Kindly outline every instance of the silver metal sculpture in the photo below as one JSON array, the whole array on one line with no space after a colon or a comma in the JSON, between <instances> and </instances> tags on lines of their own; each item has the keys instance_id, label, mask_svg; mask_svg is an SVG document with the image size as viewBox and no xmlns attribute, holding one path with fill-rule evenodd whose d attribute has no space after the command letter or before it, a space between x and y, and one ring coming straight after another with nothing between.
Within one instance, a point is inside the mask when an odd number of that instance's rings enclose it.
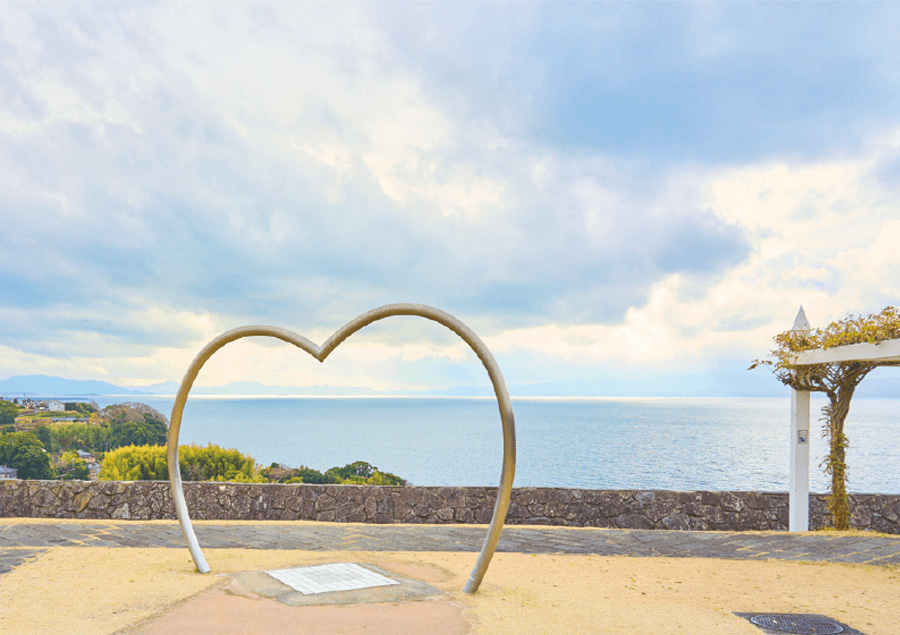
<instances>
[{"instance_id":1,"label":"silver metal sculpture","mask_svg":"<svg viewBox=\"0 0 900 635\"><path fill-rule=\"evenodd\" d=\"M350 336L371 323L391 316L418 316L440 323L455 333L468 344L482 362L491 380L498 403L503 431L503 461L496 503L485 541L472 572L464 588L465 593L475 593L479 587L498 543L510 501L516 459L514 414L506 386L498 365L487 347L475 333L452 315L430 306L415 304L393 304L374 309L355 318L337 331L321 346L289 330L271 326L243 326L224 333L210 342L191 363L182 381L173 406L167 444L167 457L171 491L179 523L198 571L205 574L210 570L195 535L185 501L179 465L178 440L183 411L193 383L204 364L217 351L232 341L251 336L269 336L285 341L303 350L322 363L334 349Z\"/></svg>"}]
</instances>

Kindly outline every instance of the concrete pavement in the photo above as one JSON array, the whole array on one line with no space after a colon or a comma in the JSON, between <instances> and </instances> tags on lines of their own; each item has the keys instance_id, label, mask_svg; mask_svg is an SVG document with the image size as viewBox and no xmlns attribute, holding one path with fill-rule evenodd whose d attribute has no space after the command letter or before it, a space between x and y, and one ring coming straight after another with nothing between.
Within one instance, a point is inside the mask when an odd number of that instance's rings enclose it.
<instances>
[{"instance_id":1,"label":"concrete pavement","mask_svg":"<svg viewBox=\"0 0 900 635\"><path fill-rule=\"evenodd\" d=\"M850 535L819 532L793 534L784 532L709 532L506 526L496 552L646 557L694 557L751 560L784 560L881 565L900 565L900 537L860 533ZM202 548L333 551L479 552L486 534L486 527L467 525L388 525L293 522L210 522L193 523ZM32 521L17 519L0 523L0 575L36 557L49 547L98 547L188 549L178 526L174 521L137 522L133 521Z\"/></svg>"}]
</instances>

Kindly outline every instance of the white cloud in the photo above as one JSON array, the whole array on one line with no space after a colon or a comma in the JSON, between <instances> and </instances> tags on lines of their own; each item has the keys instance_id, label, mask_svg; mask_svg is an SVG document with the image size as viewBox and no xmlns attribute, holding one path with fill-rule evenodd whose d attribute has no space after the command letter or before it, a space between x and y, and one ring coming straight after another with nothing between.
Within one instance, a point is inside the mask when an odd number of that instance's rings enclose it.
<instances>
[{"instance_id":1,"label":"white cloud","mask_svg":"<svg viewBox=\"0 0 900 635\"><path fill-rule=\"evenodd\" d=\"M900 153L900 131L883 133L863 150L836 158L733 160L726 166L700 162L655 164L650 158L614 156L601 148L575 150L528 131L534 101L507 112L533 80L503 83L503 73L520 63L519 37L541 21L531 16L518 34L502 33L504 50L477 76L479 49L467 50L465 63L455 68L446 42L439 62L419 56L404 38L402 19L383 19L378 9L360 5L162 5L79 9L3 7L7 97L0 101L0 222L16 239L0 255L1 306L0 372L22 373L22 358L41 370L77 368L128 384L178 378L197 349L219 332L246 322L265 322L322 335L356 313L390 301L423 301L457 313L505 355L527 351L551 366L705 364L722 356L751 357L765 353L770 335L788 326L801 302L815 323L893 303L898 275L896 202L880 172ZM465 349L412 328L383 335L365 334L325 369L296 363L294 352L254 343L242 344L206 370L204 384L265 376L268 383L331 383L385 388L406 378L403 365L467 364ZM479 105L472 87L490 84L502 105ZM463 35L472 24L456 15L453 31ZM417 47L436 35L416 30ZM471 82L452 75L462 69L475 75ZM420 13L417 28L430 21Z\"/></svg>"},{"instance_id":2,"label":"white cloud","mask_svg":"<svg viewBox=\"0 0 900 635\"><path fill-rule=\"evenodd\" d=\"M499 351L529 350L551 359L588 366L600 363L644 366L657 364L695 368L725 357L750 359L767 354L773 335L788 329L801 303L816 326L822 326L849 313L878 312L884 305L900 302L900 254L896 247L900 238L900 211L890 192L876 186L871 176L880 166L871 155L841 162L747 165L725 169L695 170L689 176L690 186L720 218L744 227L754 238L754 251L746 261L707 280L692 282L675 273L654 284L646 302L629 308L621 321L613 324L548 325L507 331L488 340ZM664 196L658 205L667 206Z\"/></svg>"}]
</instances>

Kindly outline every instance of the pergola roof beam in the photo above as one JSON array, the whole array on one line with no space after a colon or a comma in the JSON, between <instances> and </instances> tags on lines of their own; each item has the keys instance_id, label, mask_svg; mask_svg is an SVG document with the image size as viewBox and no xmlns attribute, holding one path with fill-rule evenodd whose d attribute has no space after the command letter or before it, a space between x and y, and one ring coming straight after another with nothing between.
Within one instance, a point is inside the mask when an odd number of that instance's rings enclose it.
<instances>
[{"instance_id":1,"label":"pergola roof beam","mask_svg":"<svg viewBox=\"0 0 900 635\"><path fill-rule=\"evenodd\" d=\"M852 344L824 349L814 349L799 353L794 364L803 366L808 365L834 363L849 362L896 363L900 362L900 339L892 339L873 344L866 343Z\"/></svg>"}]
</instances>

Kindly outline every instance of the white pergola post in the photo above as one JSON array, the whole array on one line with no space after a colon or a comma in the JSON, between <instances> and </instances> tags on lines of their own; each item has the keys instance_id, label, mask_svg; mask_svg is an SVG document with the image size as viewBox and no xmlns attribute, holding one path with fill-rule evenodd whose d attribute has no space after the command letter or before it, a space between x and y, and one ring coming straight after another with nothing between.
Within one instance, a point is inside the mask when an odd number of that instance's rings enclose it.
<instances>
[{"instance_id":1,"label":"white pergola post","mask_svg":"<svg viewBox=\"0 0 900 635\"><path fill-rule=\"evenodd\" d=\"M810 412L810 393L806 391L791 390L791 432L790 455L789 516L789 532L809 531L809 446Z\"/></svg>"},{"instance_id":2,"label":"white pergola post","mask_svg":"<svg viewBox=\"0 0 900 635\"><path fill-rule=\"evenodd\" d=\"M790 473L789 490L789 532L809 531L809 441L810 419L810 392L791 389ZM801 306L791 331L809 331L810 327L802 307Z\"/></svg>"}]
</instances>

